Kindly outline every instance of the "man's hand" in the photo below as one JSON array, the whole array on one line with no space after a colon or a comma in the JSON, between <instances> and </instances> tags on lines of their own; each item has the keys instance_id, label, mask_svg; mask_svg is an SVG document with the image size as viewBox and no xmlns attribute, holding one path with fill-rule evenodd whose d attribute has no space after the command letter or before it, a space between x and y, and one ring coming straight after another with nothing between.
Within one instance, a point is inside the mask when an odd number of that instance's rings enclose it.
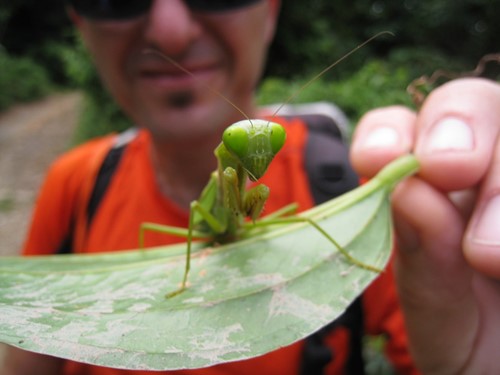
<instances>
[{"instance_id":1,"label":"man's hand","mask_svg":"<svg viewBox=\"0 0 500 375\"><path fill-rule=\"evenodd\" d=\"M443 85L430 94L418 114L398 106L371 111L361 119L354 136L351 157L354 167L361 175L370 177L391 160L404 153L413 152L421 163L419 175L409 179L398 186L393 195L393 207L398 246L394 263L397 282L411 344L411 349L418 366L425 374L500 374L498 348L500 341L500 85L483 79L460 79Z\"/></svg>"}]
</instances>

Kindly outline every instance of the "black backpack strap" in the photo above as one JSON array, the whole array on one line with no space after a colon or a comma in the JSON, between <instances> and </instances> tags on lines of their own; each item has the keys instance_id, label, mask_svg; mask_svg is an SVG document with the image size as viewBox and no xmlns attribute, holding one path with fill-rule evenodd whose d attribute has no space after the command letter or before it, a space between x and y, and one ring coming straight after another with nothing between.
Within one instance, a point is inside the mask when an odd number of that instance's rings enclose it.
<instances>
[{"instance_id":1,"label":"black backpack strap","mask_svg":"<svg viewBox=\"0 0 500 375\"><path fill-rule=\"evenodd\" d=\"M303 104L288 104L284 105L278 104L270 105L263 108L266 113L274 113L278 111L280 117L289 118L301 118L308 127L308 138L305 153L305 168L307 172L312 195L317 205L355 188L358 184L359 179L350 166L348 159L347 135L348 131L348 120L342 111L335 104L328 102L316 102Z\"/></svg>"},{"instance_id":2,"label":"black backpack strap","mask_svg":"<svg viewBox=\"0 0 500 375\"><path fill-rule=\"evenodd\" d=\"M114 174L119 164L123 154L128 144L137 134L137 128L131 128L117 136L114 144L105 157L97 174L93 189L87 206L87 226L89 227L102 200ZM70 230L62 242L56 253L59 254L69 254L73 252L73 224L70 225Z\"/></svg>"},{"instance_id":3,"label":"black backpack strap","mask_svg":"<svg viewBox=\"0 0 500 375\"><path fill-rule=\"evenodd\" d=\"M325 369L331 361L335 360L335 353L325 343L326 337L339 327L343 327L349 330L349 351L343 374L357 375L361 375L365 374L363 351L363 339L364 333L362 300L359 296L351 304L341 316L329 324L305 339L302 356L299 375L321 375L325 373Z\"/></svg>"},{"instance_id":4,"label":"black backpack strap","mask_svg":"<svg viewBox=\"0 0 500 375\"><path fill-rule=\"evenodd\" d=\"M118 135L115 143L104 159L96 178L93 190L88 203L87 210L87 225L89 228L101 201L117 168L128 143L137 135L137 128L132 128Z\"/></svg>"},{"instance_id":5,"label":"black backpack strap","mask_svg":"<svg viewBox=\"0 0 500 375\"><path fill-rule=\"evenodd\" d=\"M345 139L342 124L343 118L336 115L336 111L323 111L325 103L321 103L321 112L308 112L307 110L317 111L318 105L309 105L303 106L297 111L293 109L285 113L287 117L299 117L305 122L308 128L308 136L305 153L305 165L313 197L317 205L355 188L359 183L359 178L350 166L348 156L348 149ZM349 351L344 373L360 375L364 374L364 363L362 353L362 341L364 333L364 323L361 297L358 297L340 317L314 334L305 339L300 371L300 375L318 375L323 374L327 365L335 359L335 355L325 343L325 339L332 331L341 326L347 328L350 334ZM284 115L280 111L280 116Z\"/></svg>"},{"instance_id":6,"label":"black backpack strap","mask_svg":"<svg viewBox=\"0 0 500 375\"><path fill-rule=\"evenodd\" d=\"M340 108L331 102L324 102L320 101L318 102L299 104L274 104L262 107L262 111L269 115L277 113L278 116L290 118L299 117L310 127L316 129L320 128L337 138L345 143L348 139L348 119Z\"/></svg>"},{"instance_id":7,"label":"black backpack strap","mask_svg":"<svg viewBox=\"0 0 500 375\"><path fill-rule=\"evenodd\" d=\"M333 119L322 115L318 115L314 117L304 118L309 130L305 153L305 168L307 172L311 190L315 203L319 204L349 191L358 186L359 178L350 166L348 156L348 148L346 144L339 135L336 124Z\"/></svg>"},{"instance_id":8,"label":"black backpack strap","mask_svg":"<svg viewBox=\"0 0 500 375\"><path fill-rule=\"evenodd\" d=\"M68 254L72 253L73 239L73 223L70 223L70 228L68 234L66 235L56 251L55 254L61 255L64 254Z\"/></svg>"}]
</instances>

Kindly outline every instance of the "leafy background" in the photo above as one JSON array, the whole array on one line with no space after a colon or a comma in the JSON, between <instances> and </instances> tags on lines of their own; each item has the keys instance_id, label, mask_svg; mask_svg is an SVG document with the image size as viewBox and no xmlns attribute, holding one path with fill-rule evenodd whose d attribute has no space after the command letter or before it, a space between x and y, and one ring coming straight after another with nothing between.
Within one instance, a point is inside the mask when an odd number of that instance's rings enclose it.
<instances>
[{"instance_id":1,"label":"leafy background","mask_svg":"<svg viewBox=\"0 0 500 375\"><path fill-rule=\"evenodd\" d=\"M301 94L297 101L330 100L340 105L354 122L365 111L376 106L399 103L410 104L405 88L411 80L440 68L456 71L471 70L483 54L499 51L497 38L500 33L500 24L497 20L500 0L462 0L452 1L430 0L407 0L396 2L385 0L358 0L354 2L345 0L313 0L308 2L284 1L277 37L271 50L265 75L259 96L262 103L279 102L285 100L291 90L354 47L378 32L388 29L396 35L391 38L379 38L349 58L348 62L338 66ZM86 106L76 138L76 142L104 133L129 127L128 122L101 87L95 72L65 13L64 2L60 0L20 0L0 3L0 111L13 103L43 96L52 91L77 87L84 90L86 97ZM498 71L492 71L489 76L498 77Z\"/></svg>"}]
</instances>

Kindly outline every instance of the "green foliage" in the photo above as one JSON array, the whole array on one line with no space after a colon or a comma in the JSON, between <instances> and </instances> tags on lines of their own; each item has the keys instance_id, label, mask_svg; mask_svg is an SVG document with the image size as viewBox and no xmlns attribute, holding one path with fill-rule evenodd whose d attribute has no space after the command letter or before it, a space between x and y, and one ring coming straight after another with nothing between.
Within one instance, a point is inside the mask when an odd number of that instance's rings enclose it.
<instances>
[{"instance_id":1,"label":"green foliage","mask_svg":"<svg viewBox=\"0 0 500 375\"><path fill-rule=\"evenodd\" d=\"M365 336L363 339L363 354L365 361L365 370L368 375L397 375L392 365L384 355L386 345L388 338L384 335L379 335L377 336Z\"/></svg>"},{"instance_id":2,"label":"green foliage","mask_svg":"<svg viewBox=\"0 0 500 375\"><path fill-rule=\"evenodd\" d=\"M396 35L392 38L380 38L349 59L349 63L338 67L332 78L336 78L353 73L361 68L368 56L372 58L385 58L399 48L413 48L438 51L445 54L450 60L472 65L484 54L498 51L498 35L500 35L500 24L497 19L500 0L468 0L452 1L430 0L425 1L413 0L400 1L378 0L337 0L312 0L307 2L293 1L283 1L281 19L276 38L269 57L268 75L291 78L298 74L303 75L319 71L325 61L332 61L343 55L354 46L383 30L389 30Z\"/></svg>"},{"instance_id":3,"label":"green foliage","mask_svg":"<svg viewBox=\"0 0 500 375\"><path fill-rule=\"evenodd\" d=\"M14 209L15 203L15 202L13 198L9 197L3 197L5 198L0 198L0 213L5 213L9 212Z\"/></svg>"},{"instance_id":4,"label":"green foliage","mask_svg":"<svg viewBox=\"0 0 500 375\"><path fill-rule=\"evenodd\" d=\"M406 91L409 84L415 79L425 74L429 75L436 70L445 69L452 73L459 73L464 70L472 70L475 65L465 66L459 61L452 61L440 52L429 49L417 48L399 48L391 52L385 59L375 58L366 60L358 70L333 80L331 76L335 76L336 67L309 85L304 89L300 89L309 81L310 77L299 78L290 80L276 77L268 77L263 80L258 95L258 103L265 104L284 102L294 93L301 90L299 95L292 101L299 103L303 102L326 101L333 102L343 109L353 124L367 111L374 108L399 104L407 106L413 106L410 95ZM326 67L322 66L317 69L320 71ZM349 61L344 63L350 66L350 56Z\"/></svg>"},{"instance_id":5,"label":"green foliage","mask_svg":"<svg viewBox=\"0 0 500 375\"><path fill-rule=\"evenodd\" d=\"M99 93L99 96L90 96L87 92L85 95L84 104L80 121L75 132L73 143L78 144L92 138L115 132L119 132L128 128L132 125L129 119L123 113L120 109L104 90Z\"/></svg>"},{"instance_id":6,"label":"green foliage","mask_svg":"<svg viewBox=\"0 0 500 375\"><path fill-rule=\"evenodd\" d=\"M364 113L373 108L396 104L411 105L411 101L406 93L406 87L411 81L408 70L404 67L400 67L391 69L389 65L379 60L374 60L366 65L358 72L347 79L340 81L337 85L333 84L334 89L331 97L339 106L345 110L348 116L352 119L358 119Z\"/></svg>"},{"instance_id":7,"label":"green foliage","mask_svg":"<svg viewBox=\"0 0 500 375\"><path fill-rule=\"evenodd\" d=\"M97 75L96 70L92 62L89 54L82 41L75 32L74 37L74 43L70 46L66 47L60 46L58 53L63 63L64 73L69 78L69 83L85 90L98 86L100 87L100 81Z\"/></svg>"},{"instance_id":8,"label":"green foliage","mask_svg":"<svg viewBox=\"0 0 500 375\"><path fill-rule=\"evenodd\" d=\"M62 73L63 69L61 60L57 54L62 45L69 45L71 38L69 21L65 14L65 10L60 0L49 0L41 2L34 0L18 0L0 2L0 111L18 102L33 100L46 95L59 85L65 84L66 80Z\"/></svg>"},{"instance_id":9,"label":"green foliage","mask_svg":"<svg viewBox=\"0 0 500 375\"><path fill-rule=\"evenodd\" d=\"M295 102L331 101L335 103L343 109L351 120L357 120L364 113L372 108L396 104L412 105L406 89L411 80L409 70L403 66L394 68L389 63L378 60L372 60L364 65L358 72L342 80L336 81L329 81L324 79L318 79L302 91ZM259 103L267 104L285 101L292 93L297 91L305 84L305 80L295 81L289 81L277 78L267 78L263 83L259 92Z\"/></svg>"},{"instance_id":10,"label":"green foliage","mask_svg":"<svg viewBox=\"0 0 500 375\"><path fill-rule=\"evenodd\" d=\"M100 136L112 132L118 132L126 129L131 126L130 120L126 117L118 106L103 87L95 68L88 53L80 39L76 39L76 43L74 47L70 48L60 48L59 53L65 69L65 73L70 83L82 89L85 95L83 109L79 123L75 133L74 142L77 144L94 137Z\"/></svg>"},{"instance_id":11,"label":"green foliage","mask_svg":"<svg viewBox=\"0 0 500 375\"><path fill-rule=\"evenodd\" d=\"M66 81L62 73L62 66L58 56L53 54L53 45L58 44L70 45L72 41L72 26L67 16L63 0L46 0L42 1L32 0L17 0L0 2L0 43L11 56L20 56L29 57L35 62L45 67L51 80L56 83L63 85Z\"/></svg>"},{"instance_id":12,"label":"green foliage","mask_svg":"<svg viewBox=\"0 0 500 375\"><path fill-rule=\"evenodd\" d=\"M43 67L33 62L31 59L23 57L13 57L4 52L0 52L0 110L4 110L11 105L17 102L23 102L33 100L41 97L47 94L51 88L50 80L46 71Z\"/></svg>"}]
</instances>

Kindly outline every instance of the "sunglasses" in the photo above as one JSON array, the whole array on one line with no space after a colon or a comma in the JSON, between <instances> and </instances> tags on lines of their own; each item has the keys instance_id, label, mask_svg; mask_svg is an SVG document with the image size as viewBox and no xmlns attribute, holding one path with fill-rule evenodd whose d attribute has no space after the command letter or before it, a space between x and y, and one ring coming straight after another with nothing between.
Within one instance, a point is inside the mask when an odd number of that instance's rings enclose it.
<instances>
[{"instance_id":1,"label":"sunglasses","mask_svg":"<svg viewBox=\"0 0 500 375\"><path fill-rule=\"evenodd\" d=\"M152 0L68 0L68 2L78 14L86 18L96 20L125 20L134 18L142 15L148 12L151 6ZM183 0L192 11L209 12L223 12L233 10L250 5L260 0Z\"/></svg>"}]
</instances>

